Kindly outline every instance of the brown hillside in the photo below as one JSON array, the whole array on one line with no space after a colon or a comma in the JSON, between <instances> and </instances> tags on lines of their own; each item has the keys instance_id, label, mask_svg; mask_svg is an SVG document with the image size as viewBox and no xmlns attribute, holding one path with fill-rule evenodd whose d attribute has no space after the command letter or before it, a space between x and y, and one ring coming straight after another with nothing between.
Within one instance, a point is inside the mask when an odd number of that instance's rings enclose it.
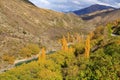
<instances>
[{"instance_id":1,"label":"brown hillside","mask_svg":"<svg viewBox=\"0 0 120 80\"><path fill-rule=\"evenodd\" d=\"M97 25L105 24L109 22L112 22L118 19L120 19L120 9L115 9L117 10L108 10L101 12L102 11L95 13L97 14L91 14L93 13L86 15L82 16L83 20L85 20L89 22L89 23L93 23Z\"/></svg>"},{"instance_id":2,"label":"brown hillside","mask_svg":"<svg viewBox=\"0 0 120 80\"><path fill-rule=\"evenodd\" d=\"M73 14L66 14L55 12L50 10L46 10L38 8L31 3L30 3L26 0L0 0L0 45L0 53L1 57L2 55L7 53L15 55L19 52L19 49L25 45L30 43L39 44L40 47L42 45L47 47L47 49L52 49L57 48L57 45L55 40L68 32L82 32L86 33L92 30L93 29L92 25L89 24L89 26L88 25L77 16L76 16ZM88 31L88 26L89 28L89 30Z\"/></svg>"}]
</instances>

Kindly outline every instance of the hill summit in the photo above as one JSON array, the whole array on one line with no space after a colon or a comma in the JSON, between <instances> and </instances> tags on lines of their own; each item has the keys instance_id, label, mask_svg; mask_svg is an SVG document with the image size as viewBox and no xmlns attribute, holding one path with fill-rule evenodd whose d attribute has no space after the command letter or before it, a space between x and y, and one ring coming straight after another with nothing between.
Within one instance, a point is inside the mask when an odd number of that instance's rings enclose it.
<instances>
[{"instance_id":1,"label":"hill summit","mask_svg":"<svg viewBox=\"0 0 120 80\"><path fill-rule=\"evenodd\" d=\"M87 14L98 11L109 9L116 9L114 7L102 5L98 4L93 4L95 5L92 5L83 9L77 10L72 12L78 15L82 15Z\"/></svg>"}]
</instances>

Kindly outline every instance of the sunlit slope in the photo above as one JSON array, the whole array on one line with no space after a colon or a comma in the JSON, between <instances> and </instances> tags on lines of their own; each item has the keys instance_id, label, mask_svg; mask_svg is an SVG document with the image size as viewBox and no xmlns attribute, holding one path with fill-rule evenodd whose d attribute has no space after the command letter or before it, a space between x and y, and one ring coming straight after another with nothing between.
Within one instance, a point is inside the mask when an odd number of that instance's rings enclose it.
<instances>
[{"instance_id":1,"label":"sunlit slope","mask_svg":"<svg viewBox=\"0 0 120 80\"><path fill-rule=\"evenodd\" d=\"M77 16L73 14L66 14L49 10L38 8L31 3L26 0L0 0L0 45L0 56L2 57L3 54L10 54L16 56L16 55L19 56L18 53L19 53L19 49L20 49L25 46L24 45L32 43L34 44L38 44L40 46L44 46L49 50L54 50L57 48L58 48L57 42L56 40L60 37L61 37L68 32L75 33L73 32L84 33L82 34L87 33L93 29L93 25L89 24L87 24L83 21ZM0 59L2 59L1 57Z\"/></svg>"}]
</instances>

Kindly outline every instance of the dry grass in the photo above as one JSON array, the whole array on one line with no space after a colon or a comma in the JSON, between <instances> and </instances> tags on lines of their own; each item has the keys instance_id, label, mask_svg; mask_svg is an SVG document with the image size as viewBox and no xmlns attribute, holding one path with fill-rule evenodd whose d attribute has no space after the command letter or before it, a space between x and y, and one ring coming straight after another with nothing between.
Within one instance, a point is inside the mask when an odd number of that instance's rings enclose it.
<instances>
[{"instance_id":1,"label":"dry grass","mask_svg":"<svg viewBox=\"0 0 120 80\"><path fill-rule=\"evenodd\" d=\"M54 49L58 47L58 46L54 40L59 37L67 33L68 32L76 32L80 33L83 32L88 33L86 32L91 30L87 27L91 27L92 30L92 28L93 25L89 25L89 26L77 16L76 16L72 14L66 14L55 12L50 10L46 10L38 8L33 5L32 5L24 0L0 0L0 45L0 55L2 55L4 53L12 53L16 55L21 47L23 47L25 44L30 43L39 44L39 46L46 46L48 50L49 49ZM55 47L52 47L53 46Z\"/></svg>"}]
</instances>

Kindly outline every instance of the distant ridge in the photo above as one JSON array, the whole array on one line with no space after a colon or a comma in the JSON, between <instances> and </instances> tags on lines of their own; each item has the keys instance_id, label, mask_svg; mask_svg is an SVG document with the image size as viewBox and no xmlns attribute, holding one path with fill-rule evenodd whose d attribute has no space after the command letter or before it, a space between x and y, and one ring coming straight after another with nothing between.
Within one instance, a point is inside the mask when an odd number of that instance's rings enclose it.
<instances>
[{"instance_id":1,"label":"distant ridge","mask_svg":"<svg viewBox=\"0 0 120 80\"><path fill-rule=\"evenodd\" d=\"M116 9L116 8L109 6L102 5L98 4L95 4L88 7L80 10L78 10L72 12L78 15L83 15L87 14L98 11L109 9Z\"/></svg>"},{"instance_id":2,"label":"distant ridge","mask_svg":"<svg viewBox=\"0 0 120 80\"><path fill-rule=\"evenodd\" d=\"M85 15L80 16L82 19L90 23L92 23L98 25L102 25L107 23L112 22L116 20L119 20L120 18L120 9L116 9L114 10L103 12L98 11L100 12L92 15L91 16L92 13Z\"/></svg>"}]
</instances>

